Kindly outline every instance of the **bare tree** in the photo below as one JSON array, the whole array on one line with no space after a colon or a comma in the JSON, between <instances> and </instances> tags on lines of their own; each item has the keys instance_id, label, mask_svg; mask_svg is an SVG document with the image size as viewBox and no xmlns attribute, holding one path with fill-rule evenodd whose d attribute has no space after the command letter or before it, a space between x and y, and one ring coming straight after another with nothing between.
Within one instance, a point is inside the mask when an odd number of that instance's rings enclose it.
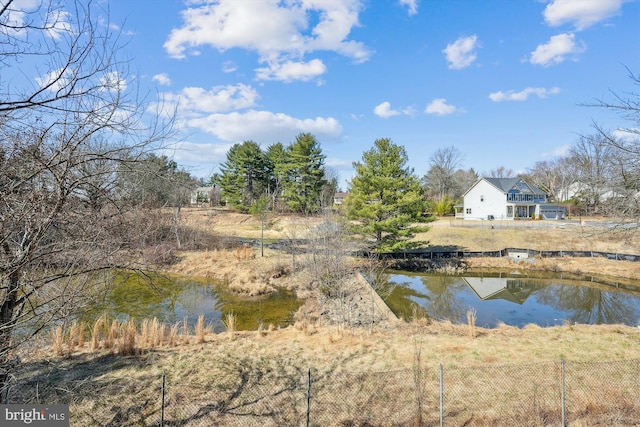
<instances>
[{"instance_id":1,"label":"bare tree","mask_svg":"<svg viewBox=\"0 0 640 427\"><path fill-rule=\"evenodd\" d=\"M505 166L501 166L495 169L494 169L489 172L489 176L495 178L511 178L515 177L515 174L513 170L503 167Z\"/></svg>"},{"instance_id":2,"label":"bare tree","mask_svg":"<svg viewBox=\"0 0 640 427\"><path fill-rule=\"evenodd\" d=\"M18 9L17 2L6 0L0 3L0 211L0 403L6 401L15 359L15 349L49 326L67 320L81 303L94 295L113 267L131 266L132 260L138 260L136 237L144 233L145 222L117 194L117 171L122 162L135 162L148 149L164 140L171 132L170 126L158 120L145 124L142 119L145 108L130 83L126 59L121 60L122 44L118 36L98 21L105 12L91 2L65 2L71 8L64 8L57 2L44 0L34 9Z\"/></svg>"},{"instance_id":3,"label":"bare tree","mask_svg":"<svg viewBox=\"0 0 640 427\"><path fill-rule=\"evenodd\" d=\"M451 146L444 148L440 148L431 156L429 164L429 169L427 173L423 178L423 183L428 197L435 200L441 200L445 195L453 198L455 184L454 175L456 170L463 160L463 155L456 147Z\"/></svg>"},{"instance_id":4,"label":"bare tree","mask_svg":"<svg viewBox=\"0 0 640 427\"><path fill-rule=\"evenodd\" d=\"M598 100L594 103L588 105L611 110L617 113L626 124L613 131L609 131L594 123L595 128L603 144L607 145L611 149L612 167L612 174L610 184L610 191L606 206L606 213L619 219L619 224L626 230L640 228L640 94L637 90L640 85L640 74L635 74L627 68L628 76L636 91L620 92L611 91L611 100Z\"/></svg>"},{"instance_id":5,"label":"bare tree","mask_svg":"<svg viewBox=\"0 0 640 427\"><path fill-rule=\"evenodd\" d=\"M471 169L465 170L460 169L453 174L454 186L454 192L452 196L454 200L461 200L465 192L477 181L479 177L473 168L469 168Z\"/></svg>"},{"instance_id":6,"label":"bare tree","mask_svg":"<svg viewBox=\"0 0 640 427\"><path fill-rule=\"evenodd\" d=\"M322 187L321 192L321 204L322 208L330 208L333 206L334 198L336 191L338 191L338 184L339 174L336 170L331 168L325 167L325 182Z\"/></svg>"},{"instance_id":7,"label":"bare tree","mask_svg":"<svg viewBox=\"0 0 640 427\"><path fill-rule=\"evenodd\" d=\"M600 134L588 136L581 136L575 145L570 149L569 158L578 174L577 181L579 185L576 197L580 203L584 206L588 213L595 213L600 207L601 198L604 192L609 190L609 185L611 181L613 160L613 149Z\"/></svg>"}]
</instances>

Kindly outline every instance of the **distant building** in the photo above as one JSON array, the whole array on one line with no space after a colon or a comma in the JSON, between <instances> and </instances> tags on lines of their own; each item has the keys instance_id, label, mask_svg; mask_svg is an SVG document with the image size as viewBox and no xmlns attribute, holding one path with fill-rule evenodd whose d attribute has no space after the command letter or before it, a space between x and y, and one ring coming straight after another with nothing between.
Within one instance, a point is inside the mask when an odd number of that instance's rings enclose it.
<instances>
[{"instance_id":1,"label":"distant building","mask_svg":"<svg viewBox=\"0 0 640 427\"><path fill-rule=\"evenodd\" d=\"M190 203L192 206L203 205L214 205L216 200L219 200L216 196L218 192L216 186L204 186L194 189L191 193Z\"/></svg>"},{"instance_id":2,"label":"distant building","mask_svg":"<svg viewBox=\"0 0 640 427\"><path fill-rule=\"evenodd\" d=\"M334 194L333 203L335 205L339 205L343 204L344 200L348 193L342 192L337 192Z\"/></svg>"},{"instance_id":3,"label":"distant building","mask_svg":"<svg viewBox=\"0 0 640 427\"><path fill-rule=\"evenodd\" d=\"M488 178L484 177L475 182L463 195L463 205L455 205L456 218L462 218L466 220L492 220L537 219L562 219L565 215L565 206L547 203L547 194L537 187L526 182L521 178Z\"/></svg>"}]
</instances>

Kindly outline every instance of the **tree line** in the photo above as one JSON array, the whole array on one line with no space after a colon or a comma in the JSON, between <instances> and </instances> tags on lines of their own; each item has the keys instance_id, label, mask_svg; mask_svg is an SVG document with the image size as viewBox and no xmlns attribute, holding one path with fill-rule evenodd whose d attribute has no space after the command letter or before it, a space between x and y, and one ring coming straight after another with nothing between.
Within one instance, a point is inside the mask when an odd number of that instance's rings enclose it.
<instances>
[{"instance_id":1,"label":"tree line","mask_svg":"<svg viewBox=\"0 0 640 427\"><path fill-rule=\"evenodd\" d=\"M214 175L210 183L220 187L222 201L232 207L247 212L261 197L270 201L270 209L277 211L287 210L304 214L317 213L322 207L331 206L337 187L337 179L325 167L325 157L316 138L311 133L301 133L296 137L295 141L286 147L281 143L270 145L264 150L255 142L250 140L242 143L233 145L227 153L226 160L220 167L220 174Z\"/></svg>"}]
</instances>

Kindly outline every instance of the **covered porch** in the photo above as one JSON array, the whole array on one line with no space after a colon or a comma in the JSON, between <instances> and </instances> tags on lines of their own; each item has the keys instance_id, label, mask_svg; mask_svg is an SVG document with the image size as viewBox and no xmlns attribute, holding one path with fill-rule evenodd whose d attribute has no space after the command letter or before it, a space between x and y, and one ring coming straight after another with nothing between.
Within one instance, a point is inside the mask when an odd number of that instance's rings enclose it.
<instances>
[{"instance_id":1,"label":"covered porch","mask_svg":"<svg viewBox=\"0 0 640 427\"><path fill-rule=\"evenodd\" d=\"M530 219L533 217L535 218L536 213L537 209L536 210L537 204L517 203L509 203L506 207L506 218L523 219Z\"/></svg>"},{"instance_id":2,"label":"covered porch","mask_svg":"<svg viewBox=\"0 0 640 427\"><path fill-rule=\"evenodd\" d=\"M459 205L454 205L455 218L460 219L464 219L464 205L462 204L457 204Z\"/></svg>"}]
</instances>

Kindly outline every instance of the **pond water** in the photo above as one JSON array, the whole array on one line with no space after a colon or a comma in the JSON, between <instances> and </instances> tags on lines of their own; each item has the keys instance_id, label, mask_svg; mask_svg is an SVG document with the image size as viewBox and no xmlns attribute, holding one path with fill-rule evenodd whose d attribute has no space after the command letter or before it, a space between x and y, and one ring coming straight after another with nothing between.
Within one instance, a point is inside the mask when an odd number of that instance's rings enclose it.
<instances>
[{"instance_id":1,"label":"pond water","mask_svg":"<svg viewBox=\"0 0 640 427\"><path fill-rule=\"evenodd\" d=\"M262 324L266 329L270 324L276 327L284 327L292 322L293 314L304 303L291 292L280 290L268 295L257 297L241 296L228 291L224 284L213 279L193 278L172 278L161 276L148 276L136 274L118 273L114 278L114 285L102 300L94 302L84 320L91 324L94 319L105 313L111 317L123 321L132 318L138 320L156 318L160 321L170 324L181 322L186 318L191 328L196 324L199 316L204 315L206 325L213 327L217 333L225 329L222 320L229 312L236 316L236 330L256 330Z\"/></svg>"},{"instance_id":2,"label":"pond water","mask_svg":"<svg viewBox=\"0 0 640 427\"><path fill-rule=\"evenodd\" d=\"M599 283L593 279L568 279L560 275L539 277L508 276L504 274L466 274L462 276L411 273L394 271L388 273L386 285L382 288L387 289L386 302L398 316L406 318L416 315L416 310L423 315L440 320L448 320L454 323L467 323L467 311L476 309L476 326L492 328L502 323L520 327L529 324L536 324L544 327L568 323L593 324L613 324L640 325L640 284Z\"/></svg>"}]
</instances>

